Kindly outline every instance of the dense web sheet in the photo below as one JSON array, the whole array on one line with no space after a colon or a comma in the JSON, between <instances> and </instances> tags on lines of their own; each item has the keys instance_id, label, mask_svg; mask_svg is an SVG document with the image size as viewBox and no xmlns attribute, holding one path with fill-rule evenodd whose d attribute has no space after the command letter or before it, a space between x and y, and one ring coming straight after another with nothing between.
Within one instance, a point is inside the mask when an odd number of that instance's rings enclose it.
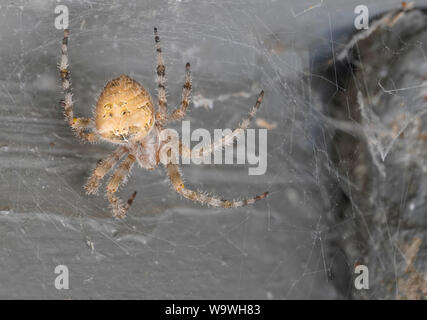
<instances>
[{"instance_id":1,"label":"dense web sheet","mask_svg":"<svg viewBox=\"0 0 427 320\"><path fill-rule=\"evenodd\" d=\"M349 297L348 291L337 291L333 283L342 288L350 288L354 261L329 242L340 232L341 223L331 222L330 215L337 205L333 185L337 177L345 178L328 154L333 128L344 126L349 130L370 131L324 115L321 98L310 87L313 80L340 88L337 82L313 71L317 64L329 57L335 65L335 49L344 46L343 28L353 25L355 1L222 1L61 1L69 7L71 33L69 47L70 64L76 115L90 116L98 94L108 80L121 74L129 74L155 95L155 51L152 30L155 25L159 28L167 71L169 108L179 105L186 61L191 62L193 81L193 102L187 116L193 128L234 128L247 113L261 89L265 89L265 98L252 127L268 127L268 167L265 176L248 176L247 166L233 165L183 166L187 186L229 197L237 198L270 191L269 198L254 205L230 211L203 207L183 199L172 190L162 167L151 172L135 167L120 196L126 199L135 189L139 193L125 221L112 219L106 198L84 195L83 186L98 160L108 155L113 147L103 144L81 144L74 136L64 120L59 104L61 93L57 70L62 32L54 27L56 1L1 1L0 14L0 120L2 124L0 136L0 181L1 297L41 298L257 298L264 299ZM68 265L70 272L70 290L57 291L54 286L54 267L60 264ZM401 1L365 1L372 14L397 6ZM375 145L383 160L392 148L393 141ZM350 220L363 219L356 213Z\"/></svg>"},{"instance_id":2,"label":"dense web sheet","mask_svg":"<svg viewBox=\"0 0 427 320\"><path fill-rule=\"evenodd\" d=\"M360 35L357 43L348 54L347 71L341 70L341 75L347 74L347 93L336 95L327 109L334 118L352 122L353 130L337 130L334 137L335 156L331 156L342 174L348 177L348 181L340 182L346 198L342 207L341 216L359 217L341 228L341 244L349 259L369 266L374 279L372 291L355 292L355 297L374 297L408 299L422 299L426 297L425 241L426 175L425 119L426 109L426 60L425 51L427 18L424 11L405 6L401 9L391 11L376 20L378 28L368 35Z\"/></svg>"}]
</instances>

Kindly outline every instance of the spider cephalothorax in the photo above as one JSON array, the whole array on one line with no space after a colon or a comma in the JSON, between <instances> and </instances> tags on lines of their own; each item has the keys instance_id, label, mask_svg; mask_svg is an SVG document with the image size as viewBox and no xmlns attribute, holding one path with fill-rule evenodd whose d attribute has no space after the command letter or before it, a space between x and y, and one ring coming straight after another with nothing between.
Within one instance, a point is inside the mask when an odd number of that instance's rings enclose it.
<instances>
[{"instance_id":1,"label":"spider cephalothorax","mask_svg":"<svg viewBox=\"0 0 427 320\"><path fill-rule=\"evenodd\" d=\"M159 43L159 39L156 27L154 30L157 56L158 110L156 114L151 97L141 84L126 75L122 75L108 82L99 97L96 106L94 120L87 118L74 118L73 113L73 105L68 66L68 42L69 30L64 30L60 68L60 72L64 94L63 106L67 122L82 140L92 142L102 140L119 145L117 149L97 165L93 173L86 184L85 189L88 194L97 194L100 182L109 171L120 161L107 185L107 197L110 203L114 216L118 218L124 218L135 197L136 191L125 204L114 194L124 182L132 167L136 162L142 167L150 170L155 168L160 162L159 153L165 143L160 138L166 124L183 118L189 105L191 92L191 85L190 64L186 63L186 75L182 93L181 104L173 113L168 114L167 105L165 79L165 68ZM168 161L165 165L174 190L188 199L216 207L232 208L251 204L267 196L267 192L252 198L234 201L223 199L187 189L184 185L178 165ZM204 157L231 142L246 129L261 104L263 96L262 90L248 117L231 135L193 152L186 146L181 144L176 156L189 157Z\"/></svg>"}]
</instances>

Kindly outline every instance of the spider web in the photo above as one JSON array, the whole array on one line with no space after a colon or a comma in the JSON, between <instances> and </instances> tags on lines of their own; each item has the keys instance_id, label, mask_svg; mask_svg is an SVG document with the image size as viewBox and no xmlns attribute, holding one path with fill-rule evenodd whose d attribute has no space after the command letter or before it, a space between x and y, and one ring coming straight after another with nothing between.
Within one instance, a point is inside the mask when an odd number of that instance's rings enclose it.
<instances>
[{"instance_id":1,"label":"spider web","mask_svg":"<svg viewBox=\"0 0 427 320\"><path fill-rule=\"evenodd\" d=\"M0 118L2 124L0 138L0 226L3 278L0 297L39 298L167 298L276 299L349 297L355 260L341 247L331 244L341 232L348 232L345 223L363 222L364 218L353 205L354 214L342 222L331 219L341 185L336 187L336 178L349 183L348 171L336 167L329 153L334 128L349 124L324 116L322 98L310 87L313 81L339 88L338 82L314 71L319 61L331 56L334 67L337 48L344 45L342 33L353 24L355 1L207 1L62 1L69 8L71 34L69 45L70 67L75 103L75 115L90 116L97 96L107 81L121 74L127 74L141 83L155 96L155 54L152 28L158 26L166 65L169 110L179 103L186 61L192 62L193 100L186 118L194 129L234 128L248 112L261 89L265 89L265 98L252 127L271 125L268 135L268 166L265 176L249 176L245 165L184 165L183 174L188 187L232 198L240 198L270 191L268 199L232 211L203 207L181 198L171 188L163 168L148 172L135 166L127 184L118 193L125 200L135 189L139 193L125 221L111 219L108 201L102 195L86 196L82 187L99 159L104 158L113 148L107 144L80 144L65 123L58 102L61 97L57 68L62 33L54 27L56 1L0 1L0 66ZM396 139L378 141L376 128L380 121L367 111L366 120L359 129L374 141L371 152L381 154L383 163ZM70 273L70 290L56 291L54 267L61 264L68 266ZM398 6L401 1L365 1L372 15ZM403 197L408 187L399 189ZM346 194L353 204L352 194Z\"/></svg>"}]
</instances>

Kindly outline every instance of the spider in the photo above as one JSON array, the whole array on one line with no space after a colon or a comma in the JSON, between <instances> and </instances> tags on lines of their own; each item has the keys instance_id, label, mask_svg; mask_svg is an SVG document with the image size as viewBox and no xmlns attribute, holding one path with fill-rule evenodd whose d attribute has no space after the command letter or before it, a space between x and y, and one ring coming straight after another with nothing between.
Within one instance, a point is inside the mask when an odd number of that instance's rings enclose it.
<instances>
[{"instance_id":1,"label":"spider","mask_svg":"<svg viewBox=\"0 0 427 320\"><path fill-rule=\"evenodd\" d=\"M110 204L113 216L117 218L124 218L136 195L135 191L126 203L115 195L118 189L125 181L136 161L143 168L151 170L160 164L159 151L164 144L159 138L166 124L183 118L189 106L192 84L189 62L185 67L185 81L182 92L181 104L172 113L168 113L167 107L165 69L157 28L154 28L154 36L157 55L157 87L158 111L155 112L153 101L147 90L139 83L126 75L122 75L108 82L101 93L97 101L93 118L74 118L70 74L68 60L68 46L69 30L65 28L62 44L62 54L59 66L64 98L61 102L66 120L79 139L89 142L103 141L119 145L107 158L99 162L84 187L87 194L97 194L100 182L117 163L117 166L106 187L106 196ZM184 185L179 166L173 163L165 164L168 176L175 191L187 199L214 207L233 208L244 206L266 197L268 192L248 199L240 200L228 200L187 189ZM199 150L197 156L202 157L215 151L227 144L233 143L233 139L242 134L247 127L259 108L265 92L261 91L249 115L233 133ZM178 153L183 157L194 156L191 149L181 144Z\"/></svg>"}]
</instances>

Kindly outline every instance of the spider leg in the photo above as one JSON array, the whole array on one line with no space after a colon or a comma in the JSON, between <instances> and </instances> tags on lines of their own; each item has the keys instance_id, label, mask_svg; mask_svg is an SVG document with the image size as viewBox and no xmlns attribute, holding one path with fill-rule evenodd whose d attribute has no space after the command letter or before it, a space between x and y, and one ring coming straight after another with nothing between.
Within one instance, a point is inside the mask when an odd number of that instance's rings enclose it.
<instances>
[{"instance_id":1,"label":"spider leg","mask_svg":"<svg viewBox=\"0 0 427 320\"><path fill-rule=\"evenodd\" d=\"M75 133L81 140L89 142L94 142L98 140L98 136L94 133L87 130L94 128L94 123L92 119L86 118L73 118L71 123L70 125ZM68 121L68 117L67 115L67 119Z\"/></svg>"},{"instance_id":2,"label":"spider leg","mask_svg":"<svg viewBox=\"0 0 427 320\"><path fill-rule=\"evenodd\" d=\"M189 105L191 97L192 83L190 69L190 63L186 63L186 71L185 82L183 86L182 94L181 103L180 107L176 109L168 119L168 122L171 122L182 119L184 117Z\"/></svg>"},{"instance_id":3,"label":"spider leg","mask_svg":"<svg viewBox=\"0 0 427 320\"><path fill-rule=\"evenodd\" d=\"M157 28L154 28L154 32L156 48L157 56L157 69L156 67L157 77L158 89L157 94L158 100L159 110L156 114L156 119L161 125L165 122L167 118L167 109L166 86L166 82L165 73L166 69L164 63L162 54L162 50L160 46L160 39L158 35Z\"/></svg>"},{"instance_id":4,"label":"spider leg","mask_svg":"<svg viewBox=\"0 0 427 320\"><path fill-rule=\"evenodd\" d=\"M203 204L208 205L215 207L230 208L235 208L248 205L253 203L264 198L268 195L268 192L265 192L261 195L256 196L251 198L240 200L225 200L215 196L209 196L202 193L197 192L187 189L184 185L180 171L178 165L174 164L168 164L167 169L169 178L176 192L180 194L186 198L195 202L199 202Z\"/></svg>"},{"instance_id":5,"label":"spider leg","mask_svg":"<svg viewBox=\"0 0 427 320\"><path fill-rule=\"evenodd\" d=\"M98 140L98 136L92 132L86 132L93 127L93 121L88 118L74 118L73 111L73 105L71 89L70 72L68 69L68 42L69 30L65 29L62 43L61 52L62 52L61 59L59 67L60 71L60 75L62 83L62 87L64 92L64 100L60 101L64 109L64 113L66 120L78 137L85 141L93 142Z\"/></svg>"},{"instance_id":6,"label":"spider leg","mask_svg":"<svg viewBox=\"0 0 427 320\"><path fill-rule=\"evenodd\" d=\"M259 109L263 99L264 91L261 91L258 97L247 118L243 120L239 127L234 130L231 134L223 136L223 137L206 146L191 150L190 148L181 142L180 143L180 154L184 157L188 159L193 158L203 158L208 155L213 153L218 150L229 145L233 144L235 138L239 137L248 127L251 121Z\"/></svg>"},{"instance_id":7,"label":"spider leg","mask_svg":"<svg viewBox=\"0 0 427 320\"><path fill-rule=\"evenodd\" d=\"M103 178L120 159L128 150L125 146L121 146L118 148L105 159L98 163L92 174L88 180L84 188L87 194L95 194L98 192L99 184Z\"/></svg>"},{"instance_id":8,"label":"spider leg","mask_svg":"<svg viewBox=\"0 0 427 320\"><path fill-rule=\"evenodd\" d=\"M136 192L131 196L125 205L119 198L113 194L118 190L119 186L123 184L132 167L136 160L135 155L129 154L122 162L118 167L109 181L107 185L107 197L109 201L113 211L113 216L119 218L124 218L136 195Z\"/></svg>"}]
</instances>

